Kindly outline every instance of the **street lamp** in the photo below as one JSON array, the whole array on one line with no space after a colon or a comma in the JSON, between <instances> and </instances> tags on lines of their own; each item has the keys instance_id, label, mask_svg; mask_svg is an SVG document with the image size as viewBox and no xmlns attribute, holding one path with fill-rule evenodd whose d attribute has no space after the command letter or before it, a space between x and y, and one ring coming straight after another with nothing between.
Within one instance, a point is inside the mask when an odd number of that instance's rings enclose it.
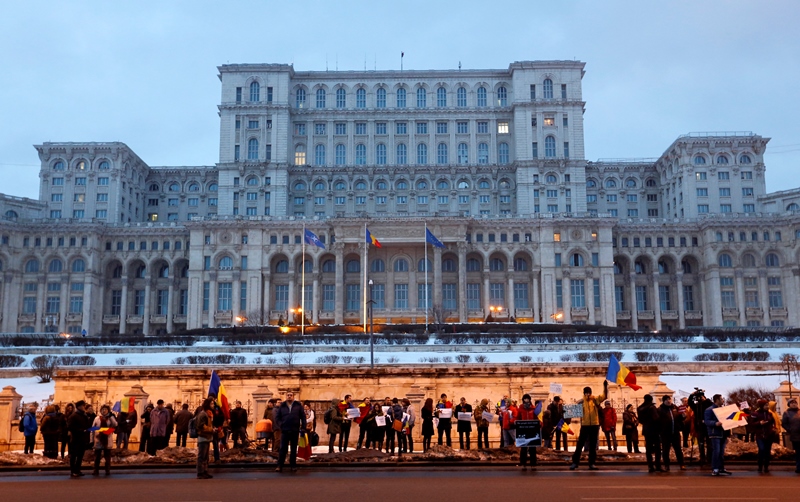
<instances>
[{"instance_id":1,"label":"street lamp","mask_svg":"<svg viewBox=\"0 0 800 502\"><path fill-rule=\"evenodd\" d=\"M373 299L373 281L371 278L368 282L369 288L369 298L368 302L369 324L370 355L370 368L374 370L374 335L373 312L373 304L375 303Z\"/></svg>"},{"instance_id":2,"label":"street lamp","mask_svg":"<svg viewBox=\"0 0 800 502\"><path fill-rule=\"evenodd\" d=\"M563 317L563 312L557 312L549 316L557 323L559 323Z\"/></svg>"}]
</instances>

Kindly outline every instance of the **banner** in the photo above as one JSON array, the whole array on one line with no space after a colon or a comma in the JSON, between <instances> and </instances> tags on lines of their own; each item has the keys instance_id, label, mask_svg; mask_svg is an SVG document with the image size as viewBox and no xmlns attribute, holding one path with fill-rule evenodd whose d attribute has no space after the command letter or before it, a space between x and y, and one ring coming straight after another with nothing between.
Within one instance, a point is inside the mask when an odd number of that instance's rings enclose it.
<instances>
[{"instance_id":1,"label":"banner","mask_svg":"<svg viewBox=\"0 0 800 502\"><path fill-rule=\"evenodd\" d=\"M712 409L719 422L721 423L724 430L730 430L737 427L746 425L748 423L743 419L738 419L738 417L742 416L738 407L735 403L730 405ZM737 419L733 419L735 416Z\"/></svg>"},{"instance_id":2,"label":"banner","mask_svg":"<svg viewBox=\"0 0 800 502\"><path fill-rule=\"evenodd\" d=\"M549 391L553 394L561 394L563 389L562 388L562 384L555 383L551 383Z\"/></svg>"},{"instance_id":3,"label":"banner","mask_svg":"<svg viewBox=\"0 0 800 502\"><path fill-rule=\"evenodd\" d=\"M482 414L482 418L487 421L487 422L492 423L496 416L496 415L485 410Z\"/></svg>"},{"instance_id":4,"label":"banner","mask_svg":"<svg viewBox=\"0 0 800 502\"><path fill-rule=\"evenodd\" d=\"M376 425L382 427L384 427L386 424L386 417L384 416L376 416L375 419Z\"/></svg>"},{"instance_id":5,"label":"banner","mask_svg":"<svg viewBox=\"0 0 800 502\"><path fill-rule=\"evenodd\" d=\"M541 446L542 442L541 431L541 422L537 420L516 420L516 441L515 443L517 447L532 447Z\"/></svg>"},{"instance_id":6,"label":"banner","mask_svg":"<svg viewBox=\"0 0 800 502\"><path fill-rule=\"evenodd\" d=\"M583 403L576 403L574 404L565 404L563 408L564 410L564 418L579 418L583 417Z\"/></svg>"},{"instance_id":7,"label":"banner","mask_svg":"<svg viewBox=\"0 0 800 502\"><path fill-rule=\"evenodd\" d=\"M360 410L357 408L347 408L346 411L346 415L348 419L352 419L359 418L360 416Z\"/></svg>"},{"instance_id":8,"label":"banner","mask_svg":"<svg viewBox=\"0 0 800 502\"><path fill-rule=\"evenodd\" d=\"M459 412L457 417L459 422L460 421L468 421L468 422L472 420L472 415L471 413L463 412Z\"/></svg>"},{"instance_id":9,"label":"banner","mask_svg":"<svg viewBox=\"0 0 800 502\"><path fill-rule=\"evenodd\" d=\"M440 408L442 409L438 409L439 413L439 418L442 419L448 419L452 418L453 412L452 408Z\"/></svg>"}]
</instances>

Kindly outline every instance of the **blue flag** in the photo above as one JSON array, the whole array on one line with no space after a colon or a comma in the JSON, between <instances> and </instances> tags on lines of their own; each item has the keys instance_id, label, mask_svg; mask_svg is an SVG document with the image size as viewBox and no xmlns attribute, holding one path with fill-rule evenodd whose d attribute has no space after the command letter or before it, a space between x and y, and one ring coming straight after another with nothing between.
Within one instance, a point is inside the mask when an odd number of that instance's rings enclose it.
<instances>
[{"instance_id":1,"label":"blue flag","mask_svg":"<svg viewBox=\"0 0 800 502\"><path fill-rule=\"evenodd\" d=\"M430 232L430 230L426 228L426 243L430 243L436 247L441 248L445 248L444 244Z\"/></svg>"},{"instance_id":2,"label":"blue flag","mask_svg":"<svg viewBox=\"0 0 800 502\"><path fill-rule=\"evenodd\" d=\"M307 229L306 228L304 238L306 243L310 245L325 249L324 243L314 233Z\"/></svg>"}]
</instances>

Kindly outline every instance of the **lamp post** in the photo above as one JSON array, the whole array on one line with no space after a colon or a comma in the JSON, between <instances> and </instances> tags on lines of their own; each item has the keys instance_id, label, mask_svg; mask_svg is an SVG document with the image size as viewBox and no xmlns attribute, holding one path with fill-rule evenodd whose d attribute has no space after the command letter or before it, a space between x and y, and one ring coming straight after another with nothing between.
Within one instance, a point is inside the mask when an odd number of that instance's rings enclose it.
<instances>
[{"instance_id":1,"label":"lamp post","mask_svg":"<svg viewBox=\"0 0 800 502\"><path fill-rule=\"evenodd\" d=\"M370 352L370 368L374 370L374 335L373 312L373 304L375 303L373 299L373 280L371 279L368 281L369 289L368 312L369 316L369 330Z\"/></svg>"}]
</instances>

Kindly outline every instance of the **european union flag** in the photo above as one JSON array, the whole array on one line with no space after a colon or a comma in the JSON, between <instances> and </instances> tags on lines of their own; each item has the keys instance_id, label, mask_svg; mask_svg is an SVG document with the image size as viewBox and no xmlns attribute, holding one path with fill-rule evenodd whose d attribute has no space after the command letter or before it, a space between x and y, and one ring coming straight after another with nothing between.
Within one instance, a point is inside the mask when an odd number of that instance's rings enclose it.
<instances>
[{"instance_id":1,"label":"european union flag","mask_svg":"<svg viewBox=\"0 0 800 502\"><path fill-rule=\"evenodd\" d=\"M436 247L441 248L445 248L444 244L436 237L431 233L429 229L426 228L426 242L430 243Z\"/></svg>"},{"instance_id":2,"label":"european union flag","mask_svg":"<svg viewBox=\"0 0 800 502\"><path fill-rule=\"evenodd\" d=\"M314 233L307 229L305 231L304 238L306 243L320 248L325 249L324 243Z\"/></svg>"}]
</instances>

